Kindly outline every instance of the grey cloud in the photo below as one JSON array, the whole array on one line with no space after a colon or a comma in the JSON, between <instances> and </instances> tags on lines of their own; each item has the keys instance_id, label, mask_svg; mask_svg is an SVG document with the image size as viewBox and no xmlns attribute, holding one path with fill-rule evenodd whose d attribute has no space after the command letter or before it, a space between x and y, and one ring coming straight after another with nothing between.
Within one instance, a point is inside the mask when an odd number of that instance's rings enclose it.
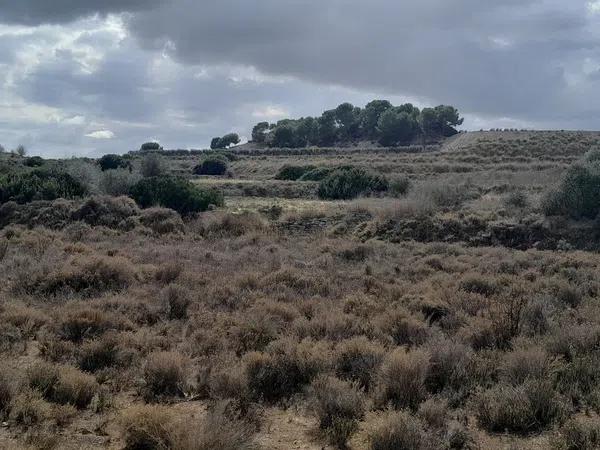
<instances>
[{"instance_id":1,"label":"grey cloud","mask_svg":"<svg viewBox=\"0 0 600 450\"><path fill-rule=\"evenodd\" d=\"M0 0L0 23L13 23L27 25L51 24L68 22L83 17L96 14L102 14L126 12L133 12L142 9L146 10L158 4L161 0L97 0L93 1L87 0Z\"/></svg>"},{"instance_id":2,"label":"grey cloud","mask_svg":"<svg viewBox=\"0 0 600 450\"><path fill-rule=\"evenodd\" d=\"M23 131L15 131L15 125L0 124L0 132L12 139L25 135L33 143L45 142L58 152L68 140L79 143L85 151L99 152L117 146L128 149L153 136L169 147L202 146L214 135L234 130L248 136L257 109L275 106L295 115L316 114L345 100L361 105L374 97L389 97L396 102L409 100L419 104L453 103L478 127L500 123L563 128L596 128L600 110L600 95L596 65L600 65L600 15L589 15L585 0L503 0L495 2L476 0L371 0L263 0L251 2L244 0L106 0L12 1L0 0L0 22L21 24L62 23L62 29L78 31L75 49L60 49L32 67L12 83L11 93L34 105L43 105L88 118L88 123L78 126L22 125ZM88 15L129 12L123 17L130 36L117 44L111 30L86 31L86 25L75 20ZM14 48L25 42L35 45L57 30L46 28L29 36L10 35L0 38L0 66L10 68L15 62ZM77 45L105 51L94 71L82 70ZM100 142L79 136L102 128L115 132L115 139ZM267 77L234 81L235 74L250 67ZM165 52L175 60L160 59Z\"/></svg>"}]
</instances>

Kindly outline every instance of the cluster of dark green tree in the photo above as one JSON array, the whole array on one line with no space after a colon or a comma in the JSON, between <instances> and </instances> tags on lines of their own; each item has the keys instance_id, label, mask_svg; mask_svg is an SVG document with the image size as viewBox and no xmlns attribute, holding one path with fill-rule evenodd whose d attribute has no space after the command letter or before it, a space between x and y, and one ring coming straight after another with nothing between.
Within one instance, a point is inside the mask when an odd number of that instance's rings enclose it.
<instances>
[{"instance_id":1,"label":"cluster of dark green tree","mask_svg":"<svg viewBox=\"0 0 600 450\"><path fill-rule=\"evenodd\" d=\"M334 109L326 111L319 117L307 117L295 120L291 119L283 119L274 124L263 122L257 124L252 131L252 141L258 143L264 143L272 147L296 148L312 145L327 146L364 140L376 141L385 146L393 146L409 144L420 138L427 140L435 140L457 134L456 127L464 123L457 109L451 106L440 105L434 108L425 108L421 110L411 104L393 106L388 100L373 100L363 108L356 107L349 103L343 103Z\"/></svg>"},{"instance_id":2,"label":"cluster of dark green tree","mask_svg":"<svg viewBox=\"0 0 600 450\"><path fill-rule=\"evenodd\" d=\"M238 134L234 133L230 133L220 137L216 137L211 140L210 149L223 149L227 148L232 145L236 145L241 142Z\"/></svg>"}]
</instances>

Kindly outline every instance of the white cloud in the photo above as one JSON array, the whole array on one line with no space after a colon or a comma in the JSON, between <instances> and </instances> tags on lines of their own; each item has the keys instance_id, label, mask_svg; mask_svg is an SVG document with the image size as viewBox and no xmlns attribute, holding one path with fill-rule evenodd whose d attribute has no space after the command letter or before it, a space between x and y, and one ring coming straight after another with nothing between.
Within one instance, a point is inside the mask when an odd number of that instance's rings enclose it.
<instances>
[{"instance_id":1,"label":"white cloud","mask_svg":"<svg viewBox=\"0 0 600 450\"><path fill-rule=\"evenodd\" d=\"M285 117L289 117L289 112L283 108L275 106L266 106L266 107L254 110L252 113L252 117L259 119L271 120L276 119L280 119Z\"/></svg>"},{"instance_id":2,"label":"white cloud","mask_svg":"<svg viewBox=\"0 0 600 450\"><path fill-rule=\"evenodd\" d=\"M95 139L111 139L115 137L115 135L112 131L108 130L100 130L89 133L84 136L87 137Z\"/></svg>"},{"instance_id":3,"label":"white cloud","mask_svg":"<svg viewBox=\"0 0 600 450\"><path fill-rule=\"evenodd\" d=\"M589 1L587 4L588 11L592 14L596 14L600 13L600 0L596 0L592 1Z\"/></svg>"}]
</instances>

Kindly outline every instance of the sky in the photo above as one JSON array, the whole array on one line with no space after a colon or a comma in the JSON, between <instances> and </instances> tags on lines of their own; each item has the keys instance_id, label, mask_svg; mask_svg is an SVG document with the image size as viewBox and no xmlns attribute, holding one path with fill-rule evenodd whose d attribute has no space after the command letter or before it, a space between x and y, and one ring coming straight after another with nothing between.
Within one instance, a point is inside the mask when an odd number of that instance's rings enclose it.
<instances>
[{"instance_id":1,"label":"sky","mask_svg":"<svg viewBox=\"0 0 600 450\"><path fill-rule=\"evenodd\" d=\"M256 122L319 114L346 101L361 107L374 98L385 98L396 104L410 102L420 107L451 103L465 116L464 128L600 129L600 0L269 0L0 0L0 143L9 150L22 143L30 153L48 157L97 156L107 153L122 153L138 148L143 142L156 140L166 148L205 148L213 137L236 131L245 140Z\"/></svg>"}]
</instances>

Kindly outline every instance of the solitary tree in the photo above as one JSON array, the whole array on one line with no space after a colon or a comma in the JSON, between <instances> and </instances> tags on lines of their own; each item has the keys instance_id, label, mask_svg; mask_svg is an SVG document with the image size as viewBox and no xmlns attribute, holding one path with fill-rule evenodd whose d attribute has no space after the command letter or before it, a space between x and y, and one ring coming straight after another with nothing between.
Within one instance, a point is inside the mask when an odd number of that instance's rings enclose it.
<instances>
[{"instance_id":1,"label":"solitary tree","mask_svg":"<svg viewBox=\"0 0 600 450\"><path fill-rule=\"evenodd\" d=\"M22 157L26 155L27 154L27 150L26 149L23 145L20 145L16 148L15 153Z\"/></svg>"}]
</instances>

